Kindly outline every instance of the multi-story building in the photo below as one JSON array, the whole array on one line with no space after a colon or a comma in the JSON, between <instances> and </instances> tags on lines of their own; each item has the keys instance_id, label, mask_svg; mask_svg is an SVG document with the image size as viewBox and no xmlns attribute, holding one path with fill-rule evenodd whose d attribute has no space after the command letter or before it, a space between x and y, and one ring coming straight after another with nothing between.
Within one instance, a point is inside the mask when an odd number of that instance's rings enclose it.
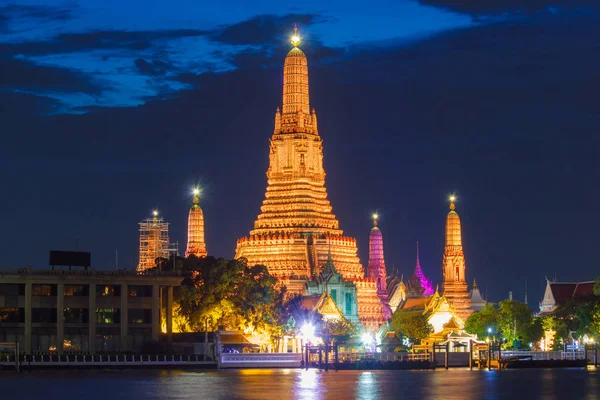
<instances>
[{"instance_id":1,"label":"multi-story building","mask_svg":"<svg viewBox=\"0 0 600 400\"><path fill-rule=\"evenodd\" d=\"M162 296L165 295L167 336L170 342L172 331L172 314L173 288L181 285L182 277L172 273L152 273L140 274L133 271L116 271L34 270L27 268L14 270L0 270L0 342L18 342L25 353L76 351L91 353L106 352L141 351L144 345L158 341L161 330L161 312Z\"/></svg>"}]
</instances>

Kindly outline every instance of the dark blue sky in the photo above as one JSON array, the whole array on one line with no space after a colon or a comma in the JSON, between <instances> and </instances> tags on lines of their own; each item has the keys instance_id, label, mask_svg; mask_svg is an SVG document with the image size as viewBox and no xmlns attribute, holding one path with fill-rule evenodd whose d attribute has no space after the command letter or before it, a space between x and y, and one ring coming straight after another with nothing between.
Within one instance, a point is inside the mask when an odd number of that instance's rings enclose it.
<instances>
[{"instance_id":1,"label":"dark blue sky","mask_svg":"<svg viewBox=\"0 0 600 400\"><path fill-rule=\"evenodd\" d=\"M250 231L263 197L274 111L281 103L282 66L292 25L297 22L304 38L302 47L309 59L311 103L317 110L324 147L328 194L345 233L358 239L360 260L366 265L371 212L380 212L387 264L411 275L414 265L415 241L420 241L422 268L436 282L440 282L447 194L457 193L469 281L475 278L494 301L505 297L510 288L522 299L526 275L533 305L541 298L546 276L566 280L589 280L600 274L597 263L599 178L600 72L600 6L591 1L456 1L436 0L384 2L311 1L284 6L269 0L248 6L246 2L144 1L111 2L92 0L78 2L0 1L0 120L2 124L1 165L4 268L46 267L49 249L73 249L78 237L80 249L90 250L96 269L114 268L114 252L118 248L120 267L134 267L137 261L138 222L157 207L171 224L171 236L184 247L190 186L202 184L208 250L215 256L233 257L236 239Z\"/></svg>"}]
</instances>

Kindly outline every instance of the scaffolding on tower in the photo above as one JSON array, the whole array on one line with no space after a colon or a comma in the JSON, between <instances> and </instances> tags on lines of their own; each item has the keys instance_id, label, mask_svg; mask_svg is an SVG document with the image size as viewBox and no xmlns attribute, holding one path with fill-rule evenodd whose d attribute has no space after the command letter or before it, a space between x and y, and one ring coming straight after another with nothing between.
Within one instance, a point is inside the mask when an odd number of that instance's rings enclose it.
<instances>
[{"instance_id":1,"label":"scaffolding on tower","mask_svg":"<svg viewBox=\"0 0 600 400\"><path fill-rule=\"evenodd\" d=\"M169 223L158 217L156 210L153 217L145 219L139 223L140 240L139 251L139 263L137 269L138 273L157 266L157 259L162 258L168 259L173 254L178 256L178 243L170 243L168 229Z\"/></svg>"}]
</instances>

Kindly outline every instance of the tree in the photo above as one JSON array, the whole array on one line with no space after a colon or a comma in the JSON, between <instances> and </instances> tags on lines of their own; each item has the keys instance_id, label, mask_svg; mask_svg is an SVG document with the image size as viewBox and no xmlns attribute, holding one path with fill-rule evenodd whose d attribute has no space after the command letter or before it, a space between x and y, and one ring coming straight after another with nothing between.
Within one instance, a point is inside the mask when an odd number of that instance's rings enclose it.
<instances>
[{"instance_id":1,"label":"tree","mask_svg":"<svg viewBox=\"0 0 600 400\"><path fill-rule=\"evenodd\" d=\"M220 326L230 330L250 330L269 335L272 339L281 335L282 328L278 324L285 289L280 287L276 278L270 274L264 266L247 266L244 260L228 260L214 257L198 258L191 256L187 258L181 258L174 262L170 260L159 266L163 270L169 269L173 265L183 271L186 277L177 293L175 300L182 315L187 321L192 331L215 330Z\"/></svg>"},{"instance_id":2,"label":"tree","mask_svg":"<svg viewBox=\"0 0 600 400\"><path fill-rule=\"evenodd\" d=\"M492 328L494 336L498 333L498 329L500 316L498 310L492 305L486 305L481 310L470 315L468 319L466 320L464 329L469 333L476 334L479 340L483 340L490 335L487 329Z\"/></svg>"},{"instance_id":3,"label":"tree","mask_svg":"<svg viewBox=\"0 0 600 400\"><path fill-rule=\"evenodd\" d=\"M479 311L472 314L465 323L465 330L470 333L478 335L478 339L482 340L490 336L494 337L505 342L505 348L511 348L515 346L524 348L528 348L529 343L534 343L542 339L543 333L542 321L532 317L532 312L525 303L520 302L513 300L503 300L497 306L491 305L487 305ZM491 336L488 330L490 327L492 329Z\"/></svg>"},{"instance_id":4,"label":"tree","mask_svg":"<svg viewBox=\"0 0 600 400\"><path fill-rule=\"evenodd\" d=\"M399 309L393 315L391 324L398 334L409 338L411 342L414 342L426 338L433 333L433 327L428 322L426 316L419 312L412 312Z\"/></svg>"},{"instance_id":5,"label":"tree","mask_svg":"<svg viewBox=\"0 0 600 400\"><path fill-rule=\"evenodd\" d=\"M333 319L324 321L322 329L324 334L329 337L333 338L337 342L341 342L348 339L353 336L357 333L356 329L347 319L343 318L337 319Z\"/></svg>"}]
</instances>

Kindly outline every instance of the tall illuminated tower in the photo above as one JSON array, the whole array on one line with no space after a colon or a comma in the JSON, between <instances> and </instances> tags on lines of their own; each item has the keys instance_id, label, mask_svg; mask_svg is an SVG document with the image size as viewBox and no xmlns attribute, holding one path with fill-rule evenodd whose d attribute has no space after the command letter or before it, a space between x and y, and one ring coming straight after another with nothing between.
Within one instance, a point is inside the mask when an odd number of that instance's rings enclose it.
<instances>
[{"instance_id":1,"label":"tall illuminated tower","mask_svg":"<svg viewBox=\"0 0 600 400\"><path fill-rule=\"evenodd\" d=\"M259 214L249 235L237 241L236 258L246 258L250 265L263 264L275 275L284 280L290 292L300 292L303 288L304 279L316 277L327 261L329 249L337 270L345 279L364 278L364 272L357 254L356 239L343 235L328 199L325 184L325 173L323 167L323 142L319 134L315 109L311 111L309 101L309 82L307 58L299 47L300 39L295 29L291 42L293 46L284 60L282 109L277 109L274 120L274 130L270 141L269 162L266 194Z\"/></svg>"},{"instance_id":2,"label":"tall illuminated tower","mask_svg":"<svg viewBox=\"0 0 600 400\"><path fill-rule=\"evenodd\" d=\"M466 271L465 259L462 246L462 238L460 218L455 211L455 196L450 196L450 211L447 216L446 225L446 238L445 251L443 257L443 295L447 298L449 302L456 310L458 316L465 320L472 313L465 273Z\"/></svg>"},{"instance_id":3,"label":"tall illuminated tower","mask_svg":"<svg viewBox=\"0 0 600 400\"><path fill-rule=\"evenodd\" d=\"M192 190L193 196L193 204L190 209L188 219L188 235L186 251L186 257L193 255L199 258L202 257L206 257L207 253L204 232L204 219L203 212L199 204L199 197L200 191L197 187Z\"/></svg>"},{"instance_id":4,"label":"tall illuminated tower","mask_svg":"<svg viewBox=\"0 0 600 400\"><path fill-rule=\"evenodd\" d=\"M378 226L378 215L374 213L373 218L374 227L371 230L369 237L369 256L367 276L372 279L376 280L377 284L377 288L379 292L387 292L386 285L386 280L387 276L384 258L383 239L382 233Z\"/></svg>"},{"instance_id":5,"label":"tall illuminated tower","mask_svg":"<svg viewBox=\"0 0 600 400\"><path fill-rule=\"evenodd\" d=\"M137 269L140 272L157 266L155 261L159 258L169 258L169 244L168 223L164 222L163 218L158 218L158 211L154 209L152 218L148 218L139 223L140 240L139 253L139 261Z\"/></svg>"}]
</instances>

